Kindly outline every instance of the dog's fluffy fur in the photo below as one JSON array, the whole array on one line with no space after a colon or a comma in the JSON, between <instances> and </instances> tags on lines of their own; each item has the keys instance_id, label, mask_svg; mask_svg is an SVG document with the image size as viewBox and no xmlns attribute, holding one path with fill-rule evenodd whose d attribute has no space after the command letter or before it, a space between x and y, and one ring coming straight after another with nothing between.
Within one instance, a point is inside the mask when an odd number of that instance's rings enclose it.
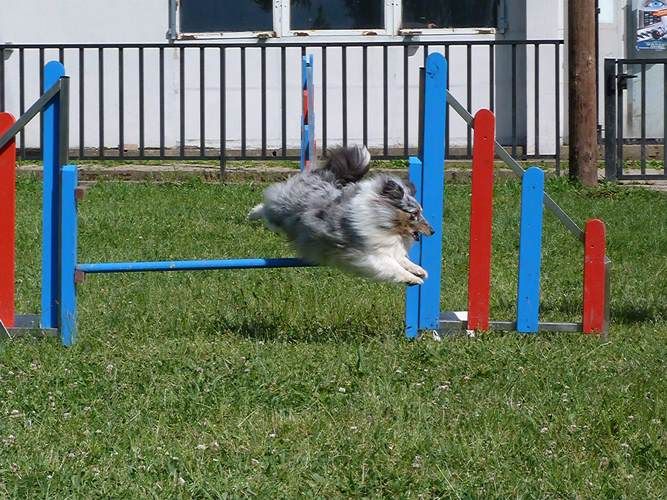
<instances>
[{"instance_id":1,"label":"dog's fluffy fur","mask_svg":"<svg viewBox=\"0 0 667 500\"><path fill-rule=\"evenodd\" d=\"M350 148L340 148L330 151L325 164L309 173L300 173L283 182L274 184L265 190L263 203L253 208L248 217L252 220L262 219L268 228L284 235L292 243L300 257L312 263L334 266L355 274L380 281L414 284L422 284L427 275L425 270L408 259L408 250L421 234L431 235L434 231L423 216L421 207L414 197L414 187L394 176L380 175L364 178L369 169L371 155L365 147L354 146Z\"/></svg>"}]
</instances>

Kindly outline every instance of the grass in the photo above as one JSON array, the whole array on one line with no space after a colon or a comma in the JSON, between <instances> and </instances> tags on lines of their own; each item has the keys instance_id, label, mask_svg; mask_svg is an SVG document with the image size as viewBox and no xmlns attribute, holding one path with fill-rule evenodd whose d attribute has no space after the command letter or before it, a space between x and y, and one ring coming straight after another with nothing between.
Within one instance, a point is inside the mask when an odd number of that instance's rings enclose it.
<instances>
[{"instance_id":1,"label":"grass","mask_svg":"<svg viewBox=\"0 0 667 500\"><path fill-rule=\"evenodd\" d=\"M666 382L667 334L667 198L662 194L609 186L587 191L560 179L549 181L549 192L578 220L599 216L608 223L610 256L614 262L611 334L607 341L575 334L522 337L515 334L485 334L474 340L458 338L409 342L402 339L403 290L399 287L373 284L324 269L89 276L80 288L79 343L66 350L55 340L0 341L0 497L238 497L351 496L424 497L664 497L667 492ZM80 261L290 255L281 239L245 220L245 213L259 198L263 185L243 184L221 185L194 182L162 185L107 183L92 187L80 208ZM550 215L546 217L542 312L545 319L580 320L582 248ZM519 185L503 181L496 188L492 316L498 320L514 316ZM468 185L450 185L447 189L444 260L443 309L465 308ZM21 312L36 311L39 299L39 182L25 178L19 180L18 303Z\"/></svg>"}]
</instances>

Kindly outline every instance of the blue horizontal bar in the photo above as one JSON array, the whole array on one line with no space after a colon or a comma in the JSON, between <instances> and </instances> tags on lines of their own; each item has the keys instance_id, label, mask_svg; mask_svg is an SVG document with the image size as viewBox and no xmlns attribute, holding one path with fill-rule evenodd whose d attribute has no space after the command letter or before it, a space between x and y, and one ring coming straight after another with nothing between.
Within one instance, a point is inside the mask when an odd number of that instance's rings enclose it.
<instances>
[{"instance_id":1,"label":"blue horizontal bar","mask_svg":"<svg viewBox=\"0 0 667 500\"><path fill-rule=\"evenodd\" d=\"M79 264L76 270L85 273L113 273L136 272L154 272L187 271L249 269L289 268L310 267L314 265L295 258L276 258L272 259L239 259L172 261L140 262L96 263Z\"/></svg>"}]
</instances>

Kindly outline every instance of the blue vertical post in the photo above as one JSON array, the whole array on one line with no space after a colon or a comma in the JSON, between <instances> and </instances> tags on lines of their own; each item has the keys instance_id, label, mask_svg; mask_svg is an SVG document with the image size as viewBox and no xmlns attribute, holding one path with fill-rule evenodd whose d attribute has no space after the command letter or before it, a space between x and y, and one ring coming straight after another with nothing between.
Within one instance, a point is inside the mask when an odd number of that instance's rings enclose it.
<instances>
[{"instance_id":1,"label":"blue vertical post","mask_svg":"<svg viewBox=\"0 0 667 500\"><path fill-rule=\"evenodd\" d=\"M531 167L523 175L522 187L520 233L519 264L517 308L517 331L524 333L538 333L539 324L540 283L543 222L544 188L544 173L539 167Z\"/></svg>"},{"instance_id":2,"label":"blue vertical post","mask_svg":"<svg viewBox=\"0 0 667 500\"><path fill-rule=\"evenodd\" d=\"M59 157L60 119L60 111L59 98L55 97L43 112L43 186L42 283L41 310L41 327L46 328L58 328L58 267L58 228L60 208L60 186L59 171L61 166ZM51 61L44 67L44 87L41 91L46 91L58 82L65 73L64 66L57 61Z\"/></svg>"},{"instance_id":3,"label":"blue vertical post","mask_svg":"<svg viewBox=\"0 0 667 500\"><path fill-rule=\"evenodd\" d=\"M307 93L308 87L308 56L302 56L301 75L302 114L301 119L301 140L300 163L300 168L302 172L305 170L308 158L309 146L308 141L310 136L308 129L308 108L309 101Z\"/></svg>"},{"instance_id":4,"label":"blue vertical post","mask_svg":"<svg viewBox=\"0 0 667 500\"><path fill-rule=\"evenodd\" d=\"M315 93L314 70L314 57L312 54L308 56L307 77L307 88L308 110L308 153L309 167L314 169L317 156L316 157L315 117Z\"/></svg>"},{"instance_id":5,"label":"blue vertical post","mask_svg":"<svg viewBox=\"0 0 667 500\"><path fill-rule=\"evenodd\" d=\"M60 278L60 288L59 315L61 340L64 346L72 346L76 339L77 304L75 278L77 255L77 238L78 234L77 213L77 208L75 192L77 185L77 168L73 164L62 167L61 187L60 238L60 260L59 264Z\"/></svg>"},{"instance_id":6,"label":"blue vertical post","mask_svg":"<svg viewBox=\"0 0 667 500\"><path fill-rule=\"evenodd\" d=\"M309 135L308 131L309 125L304 124L302 127L302 136L300 156L300 168L301 172L306 171L307 159L309 147Z\"/></svg>"},{"instance_id":7,"label":"blue vertical post","mask_svg":"<svg viewBox=\"0 0 667 500\"><path fill-rule=\"evenodd\" d=\"M447 62L442 54L434 53L428 56L425 70L423 144L423 201L424 215L435 231L433 236L424 239L421 250L422 267L426 269L429 276L420 290L419 330L434 330L439 328L442 264L442 248L444 203L445 129L447 106L446 98L447 80Z\"/></svg>"},{"instance_id":8,"label":"blue vertical post","mask_svg":"<svg viewBox=\"0 0 667 500\"><path fill-rule=\"evenodd\" d=\"M406 337L409 339L414 339L418 337L419 331L419 318L420 292L421 286L410 286L406 288L405 309ZM416 198L421 205L423 199L423 166L421 160L416 157L409 157L409 178L416 188ZM410 251L409 256L410 260L420 266L422 261L421 254L422 244L421 239L414 244Z\"/></svg>"}]
</instances>

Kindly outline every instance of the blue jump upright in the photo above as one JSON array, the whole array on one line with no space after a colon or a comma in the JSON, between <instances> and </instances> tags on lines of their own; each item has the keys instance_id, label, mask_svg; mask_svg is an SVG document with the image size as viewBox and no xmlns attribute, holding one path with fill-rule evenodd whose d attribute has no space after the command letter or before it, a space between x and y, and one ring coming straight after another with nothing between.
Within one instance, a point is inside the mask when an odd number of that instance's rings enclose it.
<instances>
[{"instance_id":1,"label":"blue jump upright","mask_svg":"<svg viewBox=\"0 0 667 500\"><path fill-rule=\"evenodd\" d=\"M312 165L316 160L315 120L314 99L314 58L312 54L302 56L302 105L300 165L301 171L309 171Z\"/></svg>"},{"instance_id":2,"label":"blue jump upright","mask_svg":"<svg viewBox=\"0 0 667 500\"><path fill-rule=\"evenodd\" d=\"M43 111L43 178L42 267L41 327L45 329L58 328L59 267L58 250L58 232L60 212L60 172L61 168L60 147L61 141L68 139L61 136L61 113L68 113L68 110L61 110L60 99L53 99ZM59 61L51 61L44 67L43 92L45 92L65 76L65 68Z\"/></svg>"},{"instance_id":3,"label":"blue jump upright","mask_svg":"<svg viewBox=\"0 0 667 500\"><path fill-rule=\"evenodd\" d=\"M428 276L423 285L409 287L406 294L406 337L415 338L421 330L437 330L439 326L440 312L441 275L444 199L444 174L445 152L444 142L446 121L447 103L446 95L448 68L446 59L439 52L428 55L424 79L423 137L422 158L409 158L409 177L417 189L417 197L423 208L425 217L432 225L434 232L432 236L419 241L413 248L410 255L411 259L427 271Z\"/></svg>"},{"instance_id":4,"label":"blue jump upright","mask_svg":"<svg viewBox=\"0 0 667 500\"><path fill-rule=\"evenodd\" d=\"M539 167L531 167L524 173L522 185L520 230L519 262L517 306L517 331L523 333L537 333L539 328L540 281L541 265L544 197L544 173Z\"/></svg>"},{"instance_id":5,"label":"blue jump upright","mask_svg":"<svg viewBox=\"0 0 667 500\"><path fill-rule=\"evenodd\" d=\"M62 167L61 176L61 195L60 240L59 273L60 277L59 302L59 319L62 343L67 346L73 345L76 339L77 301L75 279L76 274L78 233L76 191L78 181L77 168L73 164Z\"/></svg>"},{"instance_id":6,"label":"blue jump upright","mask_svg":"<svg viewBox=\"0 0 667 500\"><path fill-rule=\"evenodd\" d=\"M410 286L406 288L405 305L405 331L407 339L414 339L418 337L420 329L419 326L419 318L421 286ZM409 178L415 187L415 197L421 205L423 202L423 165L420 159L416 157L409 157L408 172ZM421 265L423 261L422 258L422 249L421 240L411 247L409 255L410 260Z\"/></svg>"}]
</instances>

